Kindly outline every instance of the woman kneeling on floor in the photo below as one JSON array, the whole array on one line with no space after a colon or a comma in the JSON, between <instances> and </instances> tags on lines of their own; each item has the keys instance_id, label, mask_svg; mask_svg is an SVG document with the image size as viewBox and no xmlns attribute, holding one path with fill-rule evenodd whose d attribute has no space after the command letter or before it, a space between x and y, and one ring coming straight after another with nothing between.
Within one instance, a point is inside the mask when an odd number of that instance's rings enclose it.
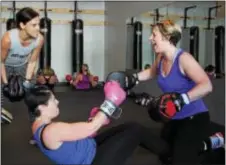
<instances>
[{"instance_id":1,"label":"woman kneeling on floor","mask_svg":"<svg viewBox=\"0 0 226 165\"><path fill-rule=\"evenodd\" d=\"M50 160L57 164L81 164L104 165L120 165L125 164L127 159L132 155L134 151L139 145L152 152L158 154L165 153L168 147L161 139L151 133L147 128L136 123L127 123L111 128L104 132L95 134L102 126L109 122L113 118L117 120L120 116L121 109L118 107L122 104L126 97L126 93L116 81L112 81L105 84L104 89L105 99L102 105L98 108L98 112L92 118L92 120L81 122L68 123L64 122L53 122L52 120L59 115L58 101L50 90L44 86L38 86L31 90L25 97L25 102L30 112L34 114L37 117L32 125L32 132L39 148Z\"/></svg>"},{"instance_id":2,"label":"woman kneeling on floor","mask_svg":"<svg viewBox=\"0 0 226 165\"><path fill-rule=\"evenodd\" d=\"M50 67L46 67L48 68L40 69L39 70L37 76L37 82L35 82L39 85L46 85L49 89L53 90L53 89L55 85L58 81L58 79L56 75L54 70Z\"/></svg>"},{"instance_id":3,"label":"woman kneeling on floor","mask_svg":"<svg viewBox=\"0 0 226 165\"><path fill-rule=\"evenodd\" d=\"M97 85L97 81L95 81L94 76L90 73L89 68L87 64L83 64L80 69L79 74L78 72L74 80L71 80L70 84L74 86L77 89L90 89L92 87L96 87Z\"/></svg>"}]
</instances>

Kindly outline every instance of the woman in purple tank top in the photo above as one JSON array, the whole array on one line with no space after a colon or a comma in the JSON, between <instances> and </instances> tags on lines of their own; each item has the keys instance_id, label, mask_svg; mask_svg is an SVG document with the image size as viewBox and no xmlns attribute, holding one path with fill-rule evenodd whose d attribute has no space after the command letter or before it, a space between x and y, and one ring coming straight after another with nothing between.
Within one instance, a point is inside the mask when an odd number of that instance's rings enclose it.
<instances>
[{"instance_id":1,"label":"woman in purple tank top","mask_svg":"<svg viewBox=\"0 0 226 165\"><path fill-rule=\"evenodd\" d=\"M128 75L128 80L131 81L130 89L140 81L144 81L155 78L156 76L158 85L164 94L160 97L154 98L146 95L142 96L137 102L149 107L149 115L160 115L154 118L165 124L162 130L161 137L169 143L171 150L164 155L159 156L163 160L169 160L170 158L172 164L199 164L199 148L203 145L202 141L210 135L210 119L208 109L201 98L212 92L212 83L203 69L190 53L176 47L177 44L181 38L182 30L180 26L175 24L169 20L165 20L153 26L150 38L154 51L156 55L156 59L152 65L151 68L132 75ZM162 96L166 96L169 98L173 98L171 102L167 106L166 111L159 111L160 108L152 108L156 106L156 100L160 98L165 98ZM224 139L222 135L217 138L219 143L211 148L224 146ZM168 115L168 122L163 122L162 118ZM209 137L212 141L215 138ZM163 161L166 165L168 162Z\"/></svg>"},{"instance_id":2,"label":"woman in purple tank top","mask_svg":"<svg viewBox=\"0 0 226 165\"><path fill-rule=\"evenodd\" d=\"M76 75L75 80L70 83L77 89L90 89L91 87L95 87L97 84L96 80L95 82L93 77L90 73L89 68L87 64L83 64L80 69L79 73Z\"/></svg>"}]
</instances>

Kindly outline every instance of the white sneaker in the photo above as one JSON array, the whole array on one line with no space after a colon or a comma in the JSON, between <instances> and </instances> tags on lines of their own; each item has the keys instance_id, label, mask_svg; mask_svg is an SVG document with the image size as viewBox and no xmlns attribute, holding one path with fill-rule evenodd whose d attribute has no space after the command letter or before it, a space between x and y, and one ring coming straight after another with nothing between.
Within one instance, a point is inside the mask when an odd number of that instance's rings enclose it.
<instances>
[{"instance_id":1,"label":"white sneaker","mask_svg":"<svg viewBox=\"0 0 226 165\"><path fill-rule=\"evenodd\" d=\"M1 108L1 123L6 124L10 124L12 122L13 118L12 114L3 108Z\"/></svg>"},{"instance_id":2,"label":"white sneaker","mask_svg":"<svg viewBox=\"0 0 226 165\"><path fill-rule=\"evenodd\" d=\"M218 132L216 133L210 137L211 143L212 147L211 145L212 149L217 149L223 147L224 147L224 137L222 133L220 132Z\"/></svg>"}]
</instances>

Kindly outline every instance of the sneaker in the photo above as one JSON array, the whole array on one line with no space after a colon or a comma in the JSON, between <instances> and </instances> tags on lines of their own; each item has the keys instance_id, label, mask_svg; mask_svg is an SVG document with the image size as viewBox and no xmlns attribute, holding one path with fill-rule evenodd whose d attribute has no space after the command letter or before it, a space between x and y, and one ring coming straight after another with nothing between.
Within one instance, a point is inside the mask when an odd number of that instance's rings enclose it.
<instances>
[{"instance_id":1,"label":"sneaker","mask_svg":"<svg viewBox=\"0 0 226 165\"><path fill-rule=\"evenodd\" d=\"M12 122L13 118L12 114L3 108L1 110L1 123L4 124L10 124Z\"/></svg>"},{"instance_id":2,"label":"sneaker","mask_svg":"<svg viewBox=\"0 0 226 165\"><path fill-rule=\"evenodd\" d=\"M220 132L215 133L214 135L210 136L211 143L211 147L212 149L216 149L224 147L224 137L222 133Z\"/></svg>"},{"instance_id":3,"label":"sneaker","mask_svg":"<svg viewBox=\"0 0 226 165\"><path fill-rule=\"evenodd\" d=\"M33 138L32 136L30 140L29 139L29 144L34 145L36 145L36 142Z\"/></svg>"}]
</instances>

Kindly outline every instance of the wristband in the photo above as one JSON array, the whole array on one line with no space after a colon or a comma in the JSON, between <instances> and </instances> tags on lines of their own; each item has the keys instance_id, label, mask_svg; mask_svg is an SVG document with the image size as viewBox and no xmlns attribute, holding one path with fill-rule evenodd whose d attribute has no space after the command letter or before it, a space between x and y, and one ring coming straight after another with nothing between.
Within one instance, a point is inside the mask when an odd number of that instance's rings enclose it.
<instances>
[{"instance_id":1,"label":"wristband","mask_svg":"<svg viewBox=\"0 0 226 165\"><path fill-rule=\"evenodd\" d=\"M139 74L135 73L133 75L136 81L135 83L137 84L135 85L139 84L139 80L138 75Z\"/></svg>"},{"instance_id":2,"label":"wristband","mask_svg":"<svg viewBox=\"0 0 226 165\"><path fill-rule=\"evenodd\" d=\"M30 79L25 79L25 82L30 82L32 80Z\"/></svg>"},{"instance_id":3,"label":"wristband","mask_svg":"<svg viewBox=\"0 0 226 165\"><path fill-rule=\"evenodd\" d=\"M108 115L109 118L114 112L116 108L116 107L113 103L108 100L105 100L100 107L101 110L107 115Z\"/></svg>"},{"instance_id":4,"label":"wristband","mask_svg":"<svg viewBox=\"0 0 226 165\"><path fill-rule=\"evenodd\" d=\"M111 101L107 100L106 99L100 107L100 110L104 113L109 117L114 119L118 119L121 115L122 111L122 109L115 106Z\"/></svg>"},{"instance_id":5,"label":"wristband","mask_svg":"<svg viewBox=\"0 0 226 165\"><path fill-rule=\"evenodd\" d=\"M187 94L185 93L180 95L182 96L180 97L182 97L185 104L189 104L190 102L190 100Z\"/></svg>"}]
</instances>

